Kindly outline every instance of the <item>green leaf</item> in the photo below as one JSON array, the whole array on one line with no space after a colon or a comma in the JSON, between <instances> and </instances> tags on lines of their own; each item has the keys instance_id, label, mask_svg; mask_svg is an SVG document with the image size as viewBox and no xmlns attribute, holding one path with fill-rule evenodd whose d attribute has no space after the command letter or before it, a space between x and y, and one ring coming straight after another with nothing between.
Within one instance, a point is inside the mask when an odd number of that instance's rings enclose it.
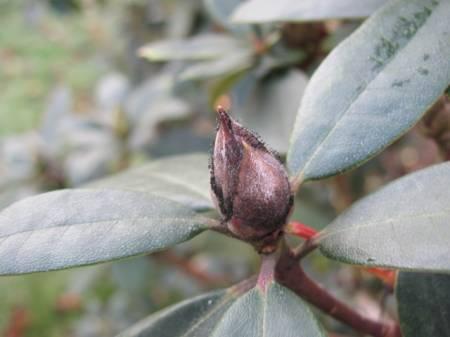
<instances>
[{"instance_id":1,"label":"green leaf","mask_svg":"<svg viewBox=\"0 0 450 337\"><path fill-rule=\"evenodd\" d=\"M319 236L319 241L322 252L329 257L349 263L373 266L391 267L411 270L450 271L450 163L447 162L422 170L399 179L356 203L332 222Z\"/></svg>"},{"instance_id":2,"label":"green leaf","mask_svg":"<svg viewBox=\"0 0 450 337\"><path fill-rule=\"evenodd\" d=\"M163 158L165 159L156 160L146 164L94 182L88 185L89 188L103 188L126 191L145 192L161 196L165 198L173 200L188 206L196 210L203 210L213 208L210 196L209 171L208 168L208 156L203 154L191 154Z\"/></svg>"},{"instance_id":3,"label":"green leaf","mask_svg":"<svg viewBox=\"0 0 450 337\"><path fill-rule=\"evenodd\" d=\"M300 103L302 90L306 87L307 81L307 77L300 71L291 70L281 76L271 77L259 82L250 94L245 103L241 105L237 104L233 111L241 122L260 134L263 140L272 148L282 153L286 153L288 148L289 138L295 120L297 107Z\"/></svg>"},{"instance_id":4,"label":"green leaf","mask_svg":"<svg viewBox=\"0 0 450 337\"><path fill-rule=\"evenodd\" d=\"M403 337L412 337L437 336L441 337L450 336L450 326L449 322L450 312L450 275L446 275L419 273L409 273L401 272L399 275L396 288L396 294L400 319L400 323Z\"/></svg>"},{"instance_id":5,"label":"green leaf","mask_svg":"<svg viewBox=\"0 0 450 337\"><path fill-rule=\"evenodd\" d=\"M354 33L337 47L320 66L311 79L304 95L292 136L288 160L288 168L300 181L324 178L342 172L358 165L380 151L412 127L427 109L440 97L450 81L450 24L450 0L391 0L370 18Z\"/></svg>"},{"instance_id":6,"label":"green leaf","mask_svg":"<svg viewBox=\"0 0 450 337\"><path fill-rule=\"evenodd\" d=\"M220 96L224 95L229 93L236 84L248 74L248 70L241 70L236 72L231 72L219 78L213 82L209 91L209 98L208 102L210 106L214 109L216 108L216 103Z\"/></svg>"},{"instance_id":7,"label":"green leaf","mask_svg":"<svg viewBox=\"0 0 450 337\"><path fill-rule=\"evenodd\" d=\"M151 337L155 336L162 337L198 337L209 336L216 325L220 320L225 312L241 293L234 287L229 289L211 292L182 302L153 315L139 322L118 336L119 337Z\"/></svg>"},{"instance_id":8,"label":"green leaf","mask_svg":"<svg viewBox=\"0 0 450 337\"><path fill-rule=\"evenodd\" d=\"M287 337L325 337L315 317L306 304L295 294L288 289L275 282L271 282L265 291L257 287L253 289L236 301L225 314L219 323L212 335L214 337L254 337L252 336L276 337L280 336Z\"/></svg>"},{"instance_id":9,"label":"green leaf","mask_svg":"<svg viewBox=\"0 0 450 337\"><path fill-rule=\"evenodd\" d=\"M238 49L236 48L225 53L219 57L212 60L198 62L190 65L179 74L179 79L183 81L206 79L226 75L232 73L240 72L249 68L252 66L253 58L253 53L250 49L242 48Z\"/></svg>"},{"instance_id":10,"label":"green leaf","mask_svg":"<svg viewBox=\"0 0 450 337\"><path fill-rule=\"evenodd\" d=\"M145 193L108 190L78 190L74 189L51 192L24 199L3 210L0 214L0 275L8 275L53 270L95 263L157 251L189 239L205 229L208 219L201 217L186 207L176 202Z\"/></svg>"},{"instance_id":11,"label":"green leaf","mask_svg":"<svg viewBox=\"0 0 450 337\"><path fill-rule=\"evenodd\" d=\"M139 49L139 55L151 61L186 60L205 60L217 58L230 51L231 50L243 48L243 43L239 40L224 34L209 33L196 36L192 38L188 39L164 40L151 43Z\"/></svg>"},{"instance_id":12,"label":"green leaf","mask_svg":"<svg viewBox=\"0 0 450 337\"><path fill-rule=\"evenodd\" d=\"M275 1L257 0L251 0L243 3L233 12L232 19L233 22L247 23L257 23L287 21L290 22L324 20L338 18L359 18L368 16L386 2L386 0L367 0L363 1L355 0L304 0L300 1L296 0L279 0Z\"/></svg>"}]
</instances>

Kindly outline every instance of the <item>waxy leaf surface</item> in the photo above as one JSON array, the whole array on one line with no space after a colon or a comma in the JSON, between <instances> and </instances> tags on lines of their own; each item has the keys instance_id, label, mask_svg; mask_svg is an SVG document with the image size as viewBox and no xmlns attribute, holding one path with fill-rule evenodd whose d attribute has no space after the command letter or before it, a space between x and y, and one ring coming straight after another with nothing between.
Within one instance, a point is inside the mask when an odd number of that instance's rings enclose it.
<instances>
[{"instance_id":1,"label":"waxy leaf surface","mask_svg":"<svg viewBox=\"0 0 450 337\"><path fill-rule=\"evenodd\" d=\"M210 189L208 163L208 156L203 154L191 154L169 157L153 161L143 165L89 184L88 187L95 188L102 188L129 191L150 193L170 199L186 205L196 210L201 210L208 209L213 207L210 196Z\"/></svg>"},{"instance_id":2,"label":"waxy leaf surface","mask_svg":"<svg viewBox=\"0 0 450 337\"><path fill-rule=\"evenodd\" d=\"M204 336L208 336L211 330L229 306L233 303L234 298L226 295L226 291L218 291L208 294L202 295L193 299L182 302L150 317L138 323L117 337L150 337L154 336L165 337L172 337L181 336L185 337Z\"/></svg>"},{"instance_id":3,"label":"waxy leaf surface","mask_svg":"<svg viewBox=\"0 0 450 337\"><path fill-rule=\"evenodd\" d=\"M349 263L373 266L383 266L411 270L450 271L450 163L446 162L411 174L401 178L359 201L338 217L326 228L319 235L320 249L329 257Z\"/></svg>"},{"instance_id":4,"label":"waxy leaf surface","mask_svg":"<svg viewBox=\"0 0 450 337\"><path fill-rule=\"evenodd\" d=\"M211 337L277 337L281 336L286 337L325 337L314 315L310 310L307 304L302 301L298 296L288 289L281 285L275 282L270 282L265 290L255 287L237 300L226 312Z\"/></svg>"},{"instance_id":5,"label":"waxy leaf surface","mask_svg":"<svg viewBox=\"0 0 450 337\"><path fill-rule=\"evenodd\" d=\"M241 293L240 286L238 285L225 290L220 290L208 293L182 302L153 315L139 322L118 336L119 337L151 337L155 336L162 337L197 337L210 336L214 328L218 323L226 311Z\"/></svg>"},{"instance_id":6,"label":"waxy leaf surface","mask_svg":"<svg viewBox=\"0 0 450 337\"><path fill-rule=\"evenodd\" d=\"M313 75L305 92L292 135L288 159L288 166L291 172L300 181L318 179L337 174L360 164L386 147L413 126L422 115L442 94L450 82L450 0L392 0L375 13L355 32L334 49Z\"/></svg>"},{"instance_id":7,"label":"waxy leaf surface","mask_svg":"<svg viewBox=\"0 0 450 337\"><path fill-rule=\"evenodd\" d=\"M207 219L199 216L189 208L173 201L145 193L108 190L97 190L82 189L78 190L63 190L46 193L24 199L3 210L0 214L0 275L19 274L60 269L90 264L157 251L189 239L206 228Z\"/></svg>"}]
</instances>

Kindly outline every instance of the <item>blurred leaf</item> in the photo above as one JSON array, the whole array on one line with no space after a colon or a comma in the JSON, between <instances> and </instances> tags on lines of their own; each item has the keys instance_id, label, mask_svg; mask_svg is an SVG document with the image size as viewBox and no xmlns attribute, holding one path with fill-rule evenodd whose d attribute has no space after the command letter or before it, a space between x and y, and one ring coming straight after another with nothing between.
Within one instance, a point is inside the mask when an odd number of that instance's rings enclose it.
<instances>
[{"instance_id":1,"label":"blurred leaf","mask_svg":"<svg viewBox=\"0 0 450 337\"><path fill-rule=\"evenodd\" d=\"M94 179L97 179L111 173L112 169L117 166L121 158L123 148L120 143L111 130L91 121L87 121L69 124L70 128L66 129L64 133L61 132L60 136L63 141L61 143L60 154L64 158L63 163L64 172L69 186L74 187L78 186Z\"/></svg>"},{"instance_id":2,"label":"blurred leaf","mask_svg":"<svg viewBox=\"0 0 450 337\"><path fill-rule=\"evenodd\" d=\"M124 109L127 115L133 123L139 123L143 115L147 114L152 109L152 105L161 100L165 100L169 97L173 97L174 80L171 68L164 68L162 71L146 80L130 93L125 102Z\"/></svg>"},{"instance_id":3,"label":"blurred leaf","mask_svg":"<svg viewBox=\"0 0 450 337\"><path fill-rule=\"evenodd\" d=\"M450 316L450 275L446 275L419 273L414 273L400 272L399 275L396 288L396 298L397 296L401 328L404 337L445 336L450 336L450 326L448 320Z\"/></svg>"},{"instance_id":4,"label":"blurred leaf","mask_svg":"<svg viewBox=\"0 0 450 337\"><path fill-rule=\"evenodd\" d=\"M97 83L95 90L95 99L97 107L103 114L107 113L111 114L114 110L121 106L130 90L130 82L126 76L118 72L110 72L101 77Z\"/></svg>"},{"instance_id":5,"label":"blurred leaf","mask_svg":"<svg viewBox=\"0 0 450 337\"><path fill-rule=\"evenodd\" d=\"M303 89L307 86L307 77L301 72L296 70L292 70L280 76L273 76L258 82L253 90L247 98L243 105L237 104L233 110L240 121L261 135L262 139L272 148L282 153L286 153L289 145L289 138L295 119L298 107L300 103Z\"/></svg>"},{"instance_id":6,"label":"blurred leaf","mask_svg":"<svg viewBox=\"0 0 450 337\"><path fill-rule=\"evenodd\" d=\"M235 84L247 74L247 70L246 69L239 71L235 72L231 72L221 77L215 81L211 87L209 95L209 103L213 109L215 109L216 101L223 95L228 94Z\"/></svg>"},{"instance_id":7,"label":"blurred leaf","mask_svg":"<svg viewBox=\"0 0 450 337\"><path fill-rule=\"evenodd\" d=\"M158 127L162 122L175 121L186 119L190 114L192 109L187 101L178 97L174 93L175 77L173 68L167 67L160 72L137 87L127 98L125 102L124 109L131 125L132 130L129 141L130 145L133 150L142 150L153 144L158 137Z\"/></svg>"},{"instance_id":8,"label":"blurred leaf","mask_svg":"<svg viewBox=\"0 0 450 337\"><path fill-rule=\"evenodd\" d=\"M139 118L133 121L133 130L129 140L130 145L133 150L139 150L144 149L155 142L159 138L158 127L164 122L170 122L186 120L190 116L191 108L187 101L173 96L168 97L161 97L155 100L148 102L147 111L143 111Z\"/></svg>"},{"instance_id":9,"label":"blurred leaf","mask_svg":"<svg viewBox=\"0 0 450 337\"><path fill-rule=\"evenodd\" d=\"M195 25L198 17L197 15L201 7L201 2L196 0L192 1L178 1L175 3L173 3L170 14L166 18L165 29L165 33L164 35L170 38L178 38L187 37L190 33L192 29ZM162 7L166 4L160 1L156 1L147 1L147 3L157 4L158 6ZM165 18L161 12L161 22ZM155 12L153 10L149 10L150 14Z\"/></svg>"},{"instance_id":10,"label":"blurred leaf","mask_svg":"<svg viewBox=\"0 0 450 337\"><path fill-rule=\"evenodd\" d=\"M127 191L142 192L152 193L178 202L184 204L197 210L208 209L213 207L210 196L209 174L208 163L208 156L203 154L192 154L188 155L184 155L169 157L151 162L136 168L132 168L123 172L92 183L87 187L94 188L104 188Z\"/></svg>"},{"instance_id":11,"label":"blurred leaf","mask_svg":"<svg viewBox=\"0 0 450 337\"><path fill-rule=\"evenodd\" d=\"M36 176L38 172L39 156L41 148L40 136L34 132L30 132L21 135L11 136L0 140L0 188L4 188L5 186L32 180Z\"/></svg>"},{"instance_id":12,"label":"blurred leaf","mask_svg":"<svg viewBox=\"0 0 450 337\"><path fill-rule=\"evenodd\" d=\"M146 193L105 190L89 190L64 190L47 193L24 199L3 210L0 214L0 274L8 275L60 269L90 264L157 251L189 239L205 229L207 220L184 206L175 202Z\"/></svg>"},{"instance_id":13,"label":"blurred leaf","mask_svg":"<svg viewBox=\"0 0 450 337\"><path fill-rule=\"evenodd\" d=\"M155 42L143 47L139 51L139 55L146 58L151 61L185 60L204 60L213 59L219 57L233 49L241 48L242 42L234 38L224 34L210 33L200 35L187 39L166 40Z\"/></svg>"},{"instance_id":14,"label":"blurred leaf","mask_svg":"<svg viewBox=\"0 0 450 337\"><path fill-rule=\"evenodd\" d=\"M292 67L304 60L306 56L305 52L301 50L294 50L290 49L280 44L275 46L271 49L271 53L266 53L260 58L259 63L255 71L258 77L263 77L269 74L274 71L285 68Z\"/></svg>"},{"instance_id":15,"label":"blurred leaf","mask_svg":"<svg viewBox=\"0 0 450 337\"><path fill-rule=\"evenodd\" d=\"M257 0L250 0L242 3L234 12L232 16L232 22L249 23L256 23L286 21L290 22L303 21L311 21L324 20L338 18L359 18L369 16L386 2L386 0L367 0L363 1L355 0L341 0L337 1L333 0L279 0L275 1Z\"/></svg>"},{"instance_id":16,"label":"blurred leaf","mask_svg":"<svg viewBox=\"0 0 450 337\"><path fill-rule=\"evenodd\" d=\"M356 203L332 222L319 236L320 248L325 255L344 262L364 265L389 267L412 270L445 271L450 271L450 252L449 248L450 236L450 163L442 163L406 176L394 182Z\"/></svg>"},{"instance_id":17,"label":"blurred leaf","mask_svg":"<svg viewBox=\"0 0 450 337\"><path fill-rule=\"evenodd\" d=\"M231 15L235 10L242 2L242 0L203 0L204 5L207 11L213 20L223 27L233 32L238 33L246 33L250 31L250 27L243 25L239 25L233 24L230 20Z\"/></svg>"},{"instance_id":18,"label":"blurred leaf","mask_svg":"<svg viewBox=\"0 0 450 337\"><path fill-rule=\"evenodd\" d=\"M445 90L450 80L450 45L449 41L450 27L447 23L450 19L450 2L430 0L393 0L370 18L353 34L336 48L322 64L311 79L300 108L292 136L288 159L288 168L301 180L319 179L342 172L358 165L380 151L410 128Z\"/></svg>"},{"instance_id":19,"label":"blurred leaf","mask_svg":"<svg viewBox=\"0 0 450 337\"><path fill-rule=\"evenodd\" d=\"M51 147L57 142L58 131L61 121L71 113L73 108L73 99L71 89L64 85L59 85L53 89L48 98L47 106L42 118L40 130L40 134L43 140L46 144L46 146Z\"/></svg>"},{"instance_id":20,"label":"blurred leaf","mask_svg":"<svg viewBox=\"0 0 450 337\"><path fill-rule=\"evenodd\" d=\"M218 324L212 335L214 337L220 337L224 336L245 337L261 336L270 337L274 336L293 337L325 337L315 317L306 304L295 294L288 289L275 282L270 282L265 291L259 288L254 288L237 300L227 311Z\"/></svg>"},{"instance_id":21,"label":"blurred leaf","mask_svg":"<svg viewBox=\"0 0 450 337\"><path fill-rule=\"evenodd\" d=\"M253 54L251 50L242 48L229 51L217 58L210 61L204 61L195 63L189 66L181 72L179 78L184 81L193 80L206 79L243 71L251 67L253 59Z\"/></svg>"},{"instance_id":22,"label":"blurred leaf","mask_svg":"<svg viewBox=\"0 0 450 337\"><path fill-rule=\"evenodd\" d=\"M151 337L155 336L162 337L193 337L210 336L214 327L220 320L225 312L240 294L231 288L227 290L219 290L190 299L168 308L143 320L119 335L118 337Z\"/></svg>"}]
</instances>

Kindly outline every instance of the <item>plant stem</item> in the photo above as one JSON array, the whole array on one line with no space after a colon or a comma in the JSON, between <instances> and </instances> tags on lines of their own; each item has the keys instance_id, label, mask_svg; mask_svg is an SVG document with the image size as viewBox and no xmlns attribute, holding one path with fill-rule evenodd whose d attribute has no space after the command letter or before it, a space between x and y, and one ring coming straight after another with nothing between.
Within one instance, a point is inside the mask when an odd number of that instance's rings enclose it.
<instances>
[{"instance_id":1,"label":"plant stem","mask_svg":"<svg viewBox=\"0 0 450 337\"><path fill-rule=\"evenodd\" d=\"M346 324L358 331L376 337L401 337L401 333L398 324L394 322L386 322L376 321L364 316L357 312L347 305L336 298L307 276L296 259L292 252L286 249L281 257L277 266L276 275L277 280L296 293L304 299L314 305L325 313Z\"/></svg>"}]
</instances>

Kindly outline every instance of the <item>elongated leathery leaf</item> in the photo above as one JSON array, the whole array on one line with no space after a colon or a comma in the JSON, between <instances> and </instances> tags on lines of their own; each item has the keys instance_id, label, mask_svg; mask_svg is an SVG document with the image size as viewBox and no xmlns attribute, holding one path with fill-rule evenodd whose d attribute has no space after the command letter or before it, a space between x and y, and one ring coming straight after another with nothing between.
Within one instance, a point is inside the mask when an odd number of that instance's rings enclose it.
<instances>
[{"instance_id":1,"label":"elongated leathery leaf","mask_svg":"<svg viewBox=\"0 0 450 337\"><path fill-rule=\"evenodd\" d=\"M199 210L209 209L213 207L210 196L210 191L208 164L208 156L203 154L189 154L169 157L153 161L138 167L130 169L121 173L99 180L88 185L91 188L102 188L120 190L152 193L184 204L194 209Z\"/></svg>"},{"instance_id":2,"label":"elongated leathery leaf","mask_svg":"<svg viewBox=\"0 0 450 337\"><path fill-rule=\"evenodd\" d=\"M233 49L237 49L241 48L245 45L235 38L222 34L216 34L210 33L197 36L189 39L181 40L164 40L151 43L141 48L139 52L140 56L144 57L152 61L185 60L204 60L213 59L219 57Z\"/></svg>"},{"instance_id":3,"label":"elongated leathery leaf","mask_svg":"<svg viewBox=\"0 0 450 337\"><path fill-rule=\"evenodd\" d=\"M213 60L200 62L190 65L180 73L179 78L184 81L206 79L220 76L224 76L228 74L245 70L251 67L253 59L253 53L250 49L240 49L232 50Z\"/></svg>"},{"instance_id":4,"label":"elongated leathery leaf","mask_svg":"<svg viewBox=\"0 0 450 337\"><path fill-rule=\"evenodd\" d=\"M311 79L305 92L297 118L288 155L288 168L300 181L317 179L333 175L358 165L380 151L410 128L443 92L450 82L450 11L450 0L391 0L364 23L360 28L336 48L321 65Z\"/></svg>"},{"instance_id":5,"label":"elongated leathery leaf","mask_svg":"<svg viewBox=\"0 0 450 337\"><path fill-rule=\"evenodd\" d=\"M386 0L367 0L363 1L357 0L301 0L279 0L275 1L257 0L250 0L242 3L234 12L232 18L233 22L250 23L255 23L287 21L310 21L323 20L337 18L359 18L368 16L386 2Z\"/></svg>"},{"instance_id":6,"label":"elongated leathery leaf","mask_svg":"<svg viewBox=\"0 0 450 337\"><path fill-rule=\"evenodd\" d=\"M64 190L46 193L25 199L10 206L0 213L0 274L7 275L52 270L96 263L160 250L186 240L206 229L208 220L198 215L185 206L170 200L144 193L107 190Z\"/></svg>"},{"instance_id":7,"label":"elongated leathery leaf","mask_svg":"<svg viewBox=\"0 0 450 337\"><path fill-rule=\"evenodd\" d=\"M181 156L174 156L156 160L146 164L94 182L87 186L91 188L102 188L120 190L152 193L181 203L198 210L208 209L213 207L209 191L209 183L208 156L203 154L190 154Z\"/></svg>"},{"instance_id":8,"label":"elongated leathery leaf","mask_svg":"<svg viewBox=\"0 0 450 337\"><path fill-rule=\"evenodd\" d=\"M443 163L409 175L394 182L356 203L348 210L336 218L319 236L320 249L328 256L346 262L363 265L392 267L411 270L444 271L450 271L450 163Z\"/></svg>"},{"instance_id":9,"label":"elongated leathery leaf","mask_svg":"<svg viewBox=\"0 0 450 337\"><path fill-rule=\"evenodd\" d=\"M271 282L268 286L265 292L258 288L254 288L235 302L225 314L212 335L214 337L226 337L230 336L239 337L277 337L281 336L286 337L323 337L325 336L309 307L295 294L288 289L275 282Z\"/></svg>"},{"instance_id":10,"label":"elongated leathery leaf","mask_svg":"<svg viewBox=\"0 0 450 337\"><path fill-rule=\"evenodd\" d=\"M400 272L396 288L396 294L398 305L402 333L404 337L444 336L450 336L450 325L449 321L450 313L450 275L439 274L419 273Z\"/></svg>"},{"instance_id":11,"label":"elongated leathery leaf","mask_svg":"<svg viewBox=\"0 0 450 337\"><path fill-rule=\"evenodd\" d=\"M139 322L118 336L119 337L151 337L155 336L162 337L197 337L210 336L212 331L221 319L223 315L236 299L251 286L252 282L249 280L225 290L219 290L190 299L168 308L145 319Z\"/></svg>"}]
</instances>

